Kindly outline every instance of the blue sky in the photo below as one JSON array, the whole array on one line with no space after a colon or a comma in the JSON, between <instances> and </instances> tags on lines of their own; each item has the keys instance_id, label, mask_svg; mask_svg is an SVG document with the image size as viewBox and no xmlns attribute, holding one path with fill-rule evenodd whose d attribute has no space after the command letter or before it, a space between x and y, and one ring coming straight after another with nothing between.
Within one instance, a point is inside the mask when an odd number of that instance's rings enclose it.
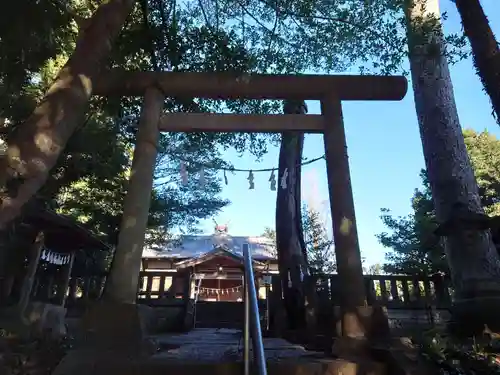
<instances>
[{"instance_id":1,"label":"blue sky","mask_svg":"<svg viewBox=\"0 0 500 375\"><path fill-rule=\"evenodd\" d=\"M380 219L380 208L390 208L396 216L410 213L410 199L415 188L420 187L419 171L424 165L416 116L410 82L410 89L404 100L399 102L345 102L343 106L358 229L361 250L367 264L383 262L386 251L378 242L375 235L385 230ZM276 193L269 189L269 173L255 173L255 190L248 190L247 173L228 174L229 183L224 188L222 196L233 202L215 218L220 225L229 221L229 232L233 235L260 235L266 226L274 228ZM491 115L491 106L469 59L451 67L451 71L457 105L462 126L480 131L487 130L500 137L500 129ZM303 167L302 197L304 201L311 201L329 218L328 192L324 160ZM253 156L245 155L241 158L234 152L225 152L224 158L232 162L235 168L252 169L277 167L279 148L272 148L258 163ZM500 38L500 0L481 0L495 34ZM448 13L448 19L444 22L445 32L455 32L461 29L459 18L452 0L442 0L441 10ZM304 157L313 158L325 154L321 135L306 135ZM207 233L213 232L213 223L211 219L202 223L202 229ZM309 113L319 113L319 103L309 102Z\"/></svg>"}]
</instances>

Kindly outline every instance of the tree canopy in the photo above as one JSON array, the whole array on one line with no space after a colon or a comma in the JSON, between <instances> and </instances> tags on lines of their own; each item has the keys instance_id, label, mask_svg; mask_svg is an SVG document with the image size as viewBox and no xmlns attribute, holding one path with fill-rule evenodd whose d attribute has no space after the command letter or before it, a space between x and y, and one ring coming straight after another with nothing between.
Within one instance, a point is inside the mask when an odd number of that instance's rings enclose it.
<instances>
[{"instance_id":1,"label":"tree canopy","mask_svg":"<svg viewBox=\"0 0 500 375\"><path fill-rule=\"evenodd\" d=\"M404 217L393 217L389 209L382 209L381 219L390 232L384 232L377 235L381 244L391 250L386 255L387 263L383 265L384 271L389 273L404 274L429 274L437 272L449 272L442 243L439 237L434 234L437 225L430 188L425 172L423 169L420 174L422 179L423 187L416 190L411 200L412 212ZM491 216L499 215L500 177L500 141L493 135L485 131L479 133L467 128L463 133L466 145L480 190L481 199L486 213Z\"/></svg>"},{"instance_id":2,"label":"tree canopy","mask_svg":"<svg viewBox=\"0 0 500 375\"><path fill-rule=\"evenodd\" d=\"M133 69L188 71L285 72L301 72L308 70L339 71L355 65L366 71L368 63L372 64L370 69L381 72L390 72L400 69L405 53L405 38L400 1L379 1L359 7L355 2L312 3L307 1L278 4L263 1L215 0L179 2L167 0L143 0L137 3L108 60L108 66ZM126 171L129 166L132 143L130 128L137 120L140 103L136 100L111 100L95 99L85 123L72 138L51 179L54 185L44 188L43 198L51 200L51 205L87 223L89 228L112 239L120 209L116 202L121 200L126 189ZM14 33L10 27L0 28L0 67L2 122L4 139L32 110L74 49L78 37L85 29L85 19L97 9L100 2L75 0L63 3L59 0L33 3L26 0L20 0L5 18L1 25L11 25L14 19L23 32ZM157 185L152 207L174 207L162 220L160 212L151 215L164 225L186 225L190 228L200 218L213 213L228 202L215 197L221 190L215 175L209 176L204 198L212 200L213 210L207 210L207 200L200 204L205 210L178 209L193 189L174 189L174 181L165 174L173 177L179 155L187 155L191 160L190 166L199 170L199 160L214 166L222 164L219 150L233 147L239 151L249 150L258 157L265 151L270 135L226 134L162 135L163 147L158 167L158 178L170 181ZM271 112L279 110L278 103L253 101L203 101L177 98L167 104L167 110L186 111L227 110L237 112ZM450 36L450 46L463 47L463 38ZM71 196L81 196L83 201L71 203ZM193 213L184 220L176 212ZM188 154L197 146L204 146L194 155ZM186 201L200 198L201 190ZM103 215L114 216L105 220ZM58 196L64 189L64 197Z\"/></svg>"},{"instance_id":3,"label":"tree canopy","mask_svg":"<svg viewBox=\"0 0 500 375\"><path fill-rule=\"evenodd\" d=\"M126 192L135 132L141 104L138 100L93 98L87 116L71 139L44 187L38 194L37 199L57 211L71 216L111 243L115 242L121 215L123 198ZM57 0L45 2L17 2L10 17L1 25L9 25L13 19L19 19L24 31L14 34L7 27L0 29L0 50L4 52L0 60L2 137L3 141L32 110L72 52L78 37L79 26L76 22L91 14L97 7L98 1L83 2L76 0L64 6ZM196 25L187 11L168 9L168 4L161 2L150 2L149 10L137 5L109 58L109 66L123 67L133 69L164 69L198 71L229 71L245 72L255 69L255 56L249 53L235 32L213 31L203 25ZM219 197L222 188L215 168L229 165L220 158L221 150L232 147L241 152L248 150L258 157L265 151L268 135L228 134L182 134L162 134L155 177L156 181L150 213L150 227L163 229L182 228L192 230L200 219L209 217L229 202ZM271 103L196 101L177 98L166 103L166 111L203 111L227 109L234 111L272 111L274 107ZM179 166L181 161L187 164L188 172L195 176L204 165L213 168L205 170L203 187L192 179L187 186L180 185Z\"/></svg>"}]
</instances>

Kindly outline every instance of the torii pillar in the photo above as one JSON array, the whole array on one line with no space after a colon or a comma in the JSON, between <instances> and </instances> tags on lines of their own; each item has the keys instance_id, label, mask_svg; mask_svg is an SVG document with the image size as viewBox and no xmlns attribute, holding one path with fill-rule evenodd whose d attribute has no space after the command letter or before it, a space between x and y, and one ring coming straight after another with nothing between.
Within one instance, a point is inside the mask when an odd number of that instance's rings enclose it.
<instances>
[{"instance_id":1,"label":"torii pillar","mask_svg":"<svg viewBox=\"0 0 500 375\"><path fill-rule=\"evenodd\" d=\"M158 125L164 102L164 95L156 87L146 89L137 135L127 193L124 202L124 206L118 242L110 272L103 295L102 303L98 303L89 310L84 318L83 323L84 328L87 333L87 345L92 347L107 348L125 347L129 350L140 352L145 349L143 340L152 314L147 307L136 304L137 289L152 192L159 134Z\"/></svg>"},{"instance_id":2,"label":"torii pillar","mask_svg":"<svg viewBox=\"0 0 500 375\"><path fill-rule=\"evenodd\" d=\"M341 101L338 97L331 95L321 100L321 108L325 123L324 136L327 175L336 259L340 287L340 306L336 308L338 320L336 329L338 336L345 340L337 341L337 348L334 344L334 351L341 352L346 349L364 347L368 340L382 339L388 336L389 332L388 320L385 312L380 308L368 306L366 290L363 273L361 255L358 238L347 148L342 112Z\"/></svg>"},{"instance_id":3,"label":"torii pillar","mask_svg":"<svg viewBox=\"0 0 500 375\"><path fill-rule=\"evenodd\" d=\"M158 89L153 87L146 91L137 134L137 138L129 180L128 189L125 200L117 247L115 253L105 294L105 298L122 303L134 304L137 297L137 288L149 212L153 184L159 134L158 125L164 102L164 96Z\"/></svg>"}]
</instances>

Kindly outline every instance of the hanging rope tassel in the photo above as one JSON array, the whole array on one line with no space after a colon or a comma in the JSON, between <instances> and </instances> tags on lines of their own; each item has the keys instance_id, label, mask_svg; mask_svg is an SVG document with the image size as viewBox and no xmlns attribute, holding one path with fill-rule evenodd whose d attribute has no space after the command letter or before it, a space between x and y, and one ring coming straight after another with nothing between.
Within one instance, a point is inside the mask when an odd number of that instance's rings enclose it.
<instances>
[{"instance_id":1,"label":"hanging rope tassel","mask_svg":"<svg viewBox=\"0 0 500 375\"><path fill-rule=\"evenodd\" d=\"M281 184L280 184L282 189L287 189L288 170L288 169L289 168L285 168L285 169L281 178Z\"/></svg>"},{"instance_id":2,"label":"hanging rope tassel","mask_svg":"<svg viewBox=\"0 0 500 375\"><path fill-rule=\"evenodd\" d=\"M180 166L180 171L182 183L185 187L188 183L188 174L185 162L181 161Z\"/></svg>"},{"instance_id":3,"label":"hanging rope tassel","mask_svg":"<svg viewBox=\"0 0 500 375\"><path fill-rule=\"evenodd\" d=\"M252 170L250 170L249 173L249 175L247 179L249 182L249 189L252 190L255 188L254 181L254 176Z\"/></svg>"},{"instance_id":4,"label":"hanging rope tassel","mask_svg":"<svg viewBox=\"0 0 500 375\"><path fill-rule=\"evenodd\" d=\"M270 179L269 177L270 186L270 190L272 191L276 191L276 177L274 169L271 172Z\"/></svg>"}]
</instances>

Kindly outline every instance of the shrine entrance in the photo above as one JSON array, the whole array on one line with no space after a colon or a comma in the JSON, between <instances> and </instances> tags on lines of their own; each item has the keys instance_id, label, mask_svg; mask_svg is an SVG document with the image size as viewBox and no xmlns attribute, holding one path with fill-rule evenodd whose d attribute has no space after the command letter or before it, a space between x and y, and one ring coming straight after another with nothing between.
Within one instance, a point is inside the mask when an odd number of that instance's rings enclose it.
<instances>
[{"instance_id":1,"label":"shrine entrance","mask_svg":"<svg viewBox=\"0 0 500 375\"><path fill-rule=\"evenodd\" d=\"M135 303L136 293L152 187L158 137L160 131L173 132L278 132L295 131L307 133L320 133L324 135L325 154L338 275L342 288L340 292L340 307L341 335L347 337L364 337L369 326L372 313L367 303L357 231L342 111L342 101L361 100L402 100L407 90L407 80L403 77L375 76L281 75L213 73L109 71L98 79L93 94L105 96L145 96L138 129L128 193L125 199L122 223L112 271L108 283L107 290L114 300L127 304ZM252 114L172 113L163 113L163 105L165 97L197 98L223 100L228 99L317 100L321 102L321 114L276 114L270 115Z\"/></svg>"},{"instance_id":2,"label":"shrine entrance","mask_svg":"<svg viewBox=\"0 0 500 375\"><path fill-rule=\"evenodd\" d=\"M190 295L191 299L198 301L217 302L242 302L244 297L244 291L243 270L244 266L242 256L223 248L216 248L211 251L205 253L200 256L177 263L176 266L178 272L188 268L190 274L191 284ZM264 285L262 275L269 267L265 264L253 259L253 266L255 274L255 282L258 293L263 294L259 287ZM261 289L265 292L265 287Z\"/></svg>"}]
</instances>

